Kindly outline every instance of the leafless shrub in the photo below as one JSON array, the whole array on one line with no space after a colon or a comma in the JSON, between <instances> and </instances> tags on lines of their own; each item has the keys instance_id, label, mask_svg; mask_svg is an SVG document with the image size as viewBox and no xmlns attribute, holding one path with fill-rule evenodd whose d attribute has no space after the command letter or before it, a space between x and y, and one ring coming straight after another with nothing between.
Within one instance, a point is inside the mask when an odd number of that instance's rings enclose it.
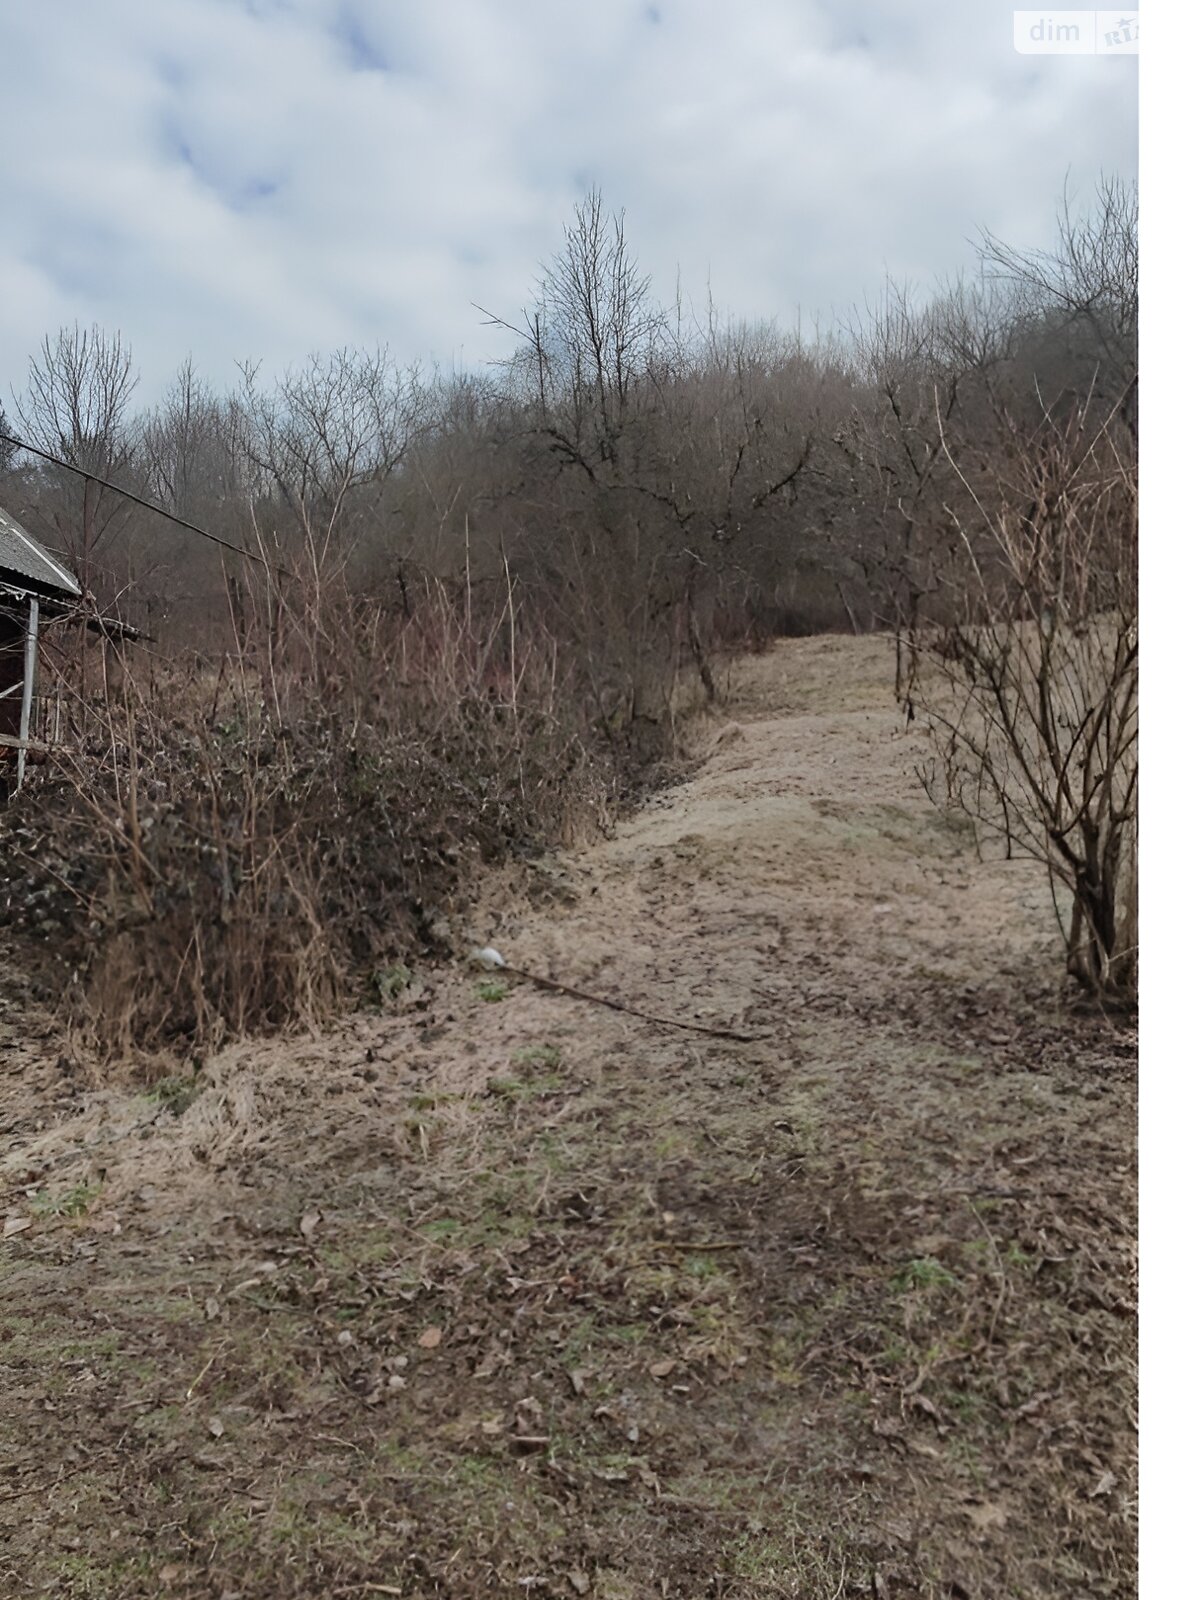
<instances>
[{"instance_id":1,"label":"leafless shrub","mask_svg":"<svg viewBox=\"0 0 1200 1600\"><path fill-rule=\"evenodd\" d=\"M9 902L28 912L77 971L69 1002L73 1019L103 1052L161 1046L210 1046L229 1035L318 1022L362 987L372 971L407 951L436 944L431 922L475 863L542 842L603 812L616 782L615 770L589 742L549 636L523 618L515 594L485 613L476 599L470 618L445 590L431 585L409 615L380 599L364 601L336 583L258 587L229 652L204 664L125 646L121 680L77 710L85 736L60 754L55 776L30 789L10 818L20 845L7 862Z\"/></svg>"},{"instance_id":2,"label":"leafless shrub","mask_svg":"<svg viewBox=\"0 0 1200 1600\"><path fill-rule=\"evenodd\" d=\"M1136 469L1130 444L1111 413L1096 424L1082 408L1061 425L1047 417L1039 434L1012 447L999 481L989 483L987 500L964 478L973 510L953 518L958 547L939 572L941 599L955 619L939 631L914 634L909 696L929 721L938 757L926 783L1004 841L1008 852L1028 855L1045 864L1068 909L1062 921L1070 973L1093 993L1127 1001L1136 991L1138 637Z\"/></svg>"}]
</instances>

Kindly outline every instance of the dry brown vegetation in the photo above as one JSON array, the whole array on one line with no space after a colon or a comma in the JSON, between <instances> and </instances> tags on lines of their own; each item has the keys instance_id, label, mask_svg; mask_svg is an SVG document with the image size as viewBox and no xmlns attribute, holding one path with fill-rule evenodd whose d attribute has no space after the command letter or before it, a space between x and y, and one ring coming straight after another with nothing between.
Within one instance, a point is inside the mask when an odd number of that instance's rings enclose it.
<instances>
[{"instance_id":1,"label":"dry brown vegetation","mask_svg":"<svg viewBox=\"0 0 1200 1600\"><path fill-rule=\"evenodd\" d=\"M978 507L988 540L963 538L941 574L942 584L956 591L955 620L935 637L911 635L910 691L928 716L937 755L930 790L947 796L1008 848L1042 862L1051 876L1071 974L1097 996L1128 1001L1136 994L1137 948L1138 616L1136 471L1113 438L1110 417L1094 425L1085 411L1076 411L1065 429L1049 427L1038 451L1017 459L1015 476L1002 482L994 510Z\"/></svg>"},{"instance_id":2,"label":"dry brown vegetation","mask_svg":"<svg viewBox=\"0 0 1200 1600\"><path fill-rule=\"evenodd\" d=\"M414 614L329 584L318 596L291 584L241 595L264 599L264 610L242 613L235 652L216 670L149 658L129 662L88 715L92 736L78 748L65 750L17 836L19 853L9 866L10 890L50 933L60 965L75 974L67 1005L82 1042L111 1057L177 1044L201 1052L231 1036L320 1021L368 993L381 974L417 949L449 953L435 923L459 886L487 863L568 833L613 804L622 773L589 739L567 671L556 664L553 641L506 606L469 624L443 588L425 584Z\"/></svg>"},{"instance_id":3,"label":"dry brown vegetation","mask_svg":"<svg viewBox=\"0 0 1200 1600\"><path fill-rule=\"evenodd\" d=\"M43 344L16 412L25 437L93 478L8 452L0 478L6 502L76 560L98 614L140 626L141 643L65 628L47 650L43 689L55 702L63 743L44 780L3 813L3 915L48 952L73 1025L102 1052L204 1047L225 1036L327 1018L391 962L438 949L437 921L480 859L526 854L598 826L677 754L679 718L699 699L714 701L722 661L773 633L887 627L895 638L895 693L934 733L935 791L1043 862L1060 888L1069 971L1102 998L1128 1001L1136 985L1136 195L1110 184L1087 216L1065 215L1058 249L1026 256L985 237L981 276L920 309L898 290L841 338L818 343L661 306L598 194L581 206L520 320L493 319L518 350L486 379L400 369L384 351L318 356L269 385L248 365L237 393L219 398L185 364L174 390L149 417L133 417L131 360L120 340L75 329ZM123 482L246 553L242 559L125 501L98 477Z\"/></svg>"},{"instance_id":4,"label":"dry brown vegetation","mask_svg":"<svg viewBox=\"0 0 1200 1600\"><path fill-rule=\"evenodd\" d=\"M496 942L511 962L641 1006L755 1034L750 1044L694 1037L513 983L497 991L467 967L419 963L390 996L317 1037L229 1045L191 1071L142 1087L89 1076L13 1018L4 1039L4 1327L0 1342L0 1593L80 1600L309 1600L318 1595L724 1596L726 1600L1131 1596L1134 1592L1133 1040L1125 1027L1062 1005L1047 880L1034 862L977 857L968 832L931 807L912 769L922 741L895 710L886 639L785 642L735 671L730 712L690 781L654 798L603 841L544 862L536 884L495 868L457 939Z\"/></svg>"},{"instance_id":5,"label":"dry brown vegetation","mask_svg":"<svg viewBox=\"0 0 1200 1600\"><path fill-rule=\"evenodd\" d=\"M131 368L121 343L77 330L43 345L18 414L27 438L94 476L0 455L3 501L87 574L93 631L50 619L41 681L60 747L0 816L0 1593L80 1600L297 1600L348 1595L867 1600L1123 1600L1134 1592L1133 1103L1137 837L1136 196L1111 185L1045 256L982 241L982 275L921 308L893 290L876 313L822 345L660 306L598 196L581 208L523 314L495 317L518 350L486 378L401 370L385 353L343 352L218 397L188 368L152 417L132 416ZM238 548L214 546L126 502L95 478L111 475ZM486 942L560 992L453 959Z\"/></svg>"}]
</instances>

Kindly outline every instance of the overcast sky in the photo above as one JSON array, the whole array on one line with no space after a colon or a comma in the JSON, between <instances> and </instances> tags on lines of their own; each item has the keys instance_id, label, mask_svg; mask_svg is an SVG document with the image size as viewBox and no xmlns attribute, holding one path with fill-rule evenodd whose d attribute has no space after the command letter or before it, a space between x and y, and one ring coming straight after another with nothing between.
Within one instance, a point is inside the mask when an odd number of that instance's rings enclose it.
<instances>
[{"instance_id":1,"label":"overcast sky","mask_svg":"<svg viewBox=\"0 0 1200 1600\"><path fill-rule=\"evenodd\" d=\"M23 385L29 354L44 333L74 319L120 329L131 343L147 401L187 353L221 386L244 356L278 369L315 349L386 341L399 356L471 365L504 352L471 303L515 315L576 201L592 183L626 211L630 239L665 295L680 271L685 289L743 315L825 321L877 290L884 272L925 285L969 260L969 238L983 223L1016 242L1044 242L1067 171L1084 196L1101 170L1133 176L1136 162L1136 60L1017 55L1009 9L987 0L829 0L142 0L0 0L0 395Z\"/></svg>"}]
</instances>

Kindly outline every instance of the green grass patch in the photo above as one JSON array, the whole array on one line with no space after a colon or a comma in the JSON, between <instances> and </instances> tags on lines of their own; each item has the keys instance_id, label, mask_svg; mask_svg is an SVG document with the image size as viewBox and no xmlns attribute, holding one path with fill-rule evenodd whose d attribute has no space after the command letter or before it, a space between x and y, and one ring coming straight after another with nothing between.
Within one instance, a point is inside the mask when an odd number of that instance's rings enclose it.
<instances>
[{"instance_id":1,"label":"green grass patch","mask_svg":"<svg viewBox=\"0 0 1200 1600\"><path fill-rule=\"evenodd\" d=\"M548 1043L518 1048L513 1054L512 1059L517 1066L552 1070L561 1066L562 1056L559 1048Z\"/></svg>"},{"instance_id":2,"label":"green grass patch","mask_svg":"<svg viewBox=\"0 0 1200 1600\"><path fill-rule=\"evenodd\" d=\"M202 1080L194 1075L188 1077L173 1075L160 1080L145 1092L145 1097L167 1110L176 1118L180 1118L203 1092L206 1086Z\"/></svg>"},{"instance_id":3,"label":"green grass patch","mask_svg":"<svg viewBox=\"0 0 1200 1600\"><path fill-rule=\"evenodd\" d=\"M101 1193L101 1184L81 1182L56 1195L41 1192L30 1200L30 1208L36 1215L76 1217L84 1215Z\"/></svg>"},{"instance_id":4,"label":"green grass patch","mask_svg":"<svg viewBox=\"0 0 1200 1600\"><path fill-rule=\"evenodd\" d=\"M522 1101L546 1097L560 1091L563 1086L562 1078L553 1072L534 1078L509 1078L499 1077L489 1080L488 1089L491 1094L508 1101Z\"/></svg>"},{"instance_id":5,"label":"green grass patch","mask_svg":"<svg viewBox=\"0 0 1200 1600\"><path fill-rule=\"evenodd\" d=\"M707 1281L723 1276L721 1269L711 1255L705 1254L691 1254L686 1257L684 1264L684 1269L691 1277Z\"/></svg>"},{"instance_id":6,"label":"green grass patch","mask_svg":"<svg viewBox=\"0 0 1200 1600\"><path fill-rule=\"evenodd\" d=\"M939 1262L930 1258L918 1258L904 1264L890 1279L892 1288L900 1292L911 1292L944 1288L955 1285L958 1281L951 1272Z\"/></svg>"},{"instance_id":7,"label":"green grass patch","mask_svg":"<svg viewBox=\"0 0 1200 1600\"><path fill-rule=\"evenodd\" d=\"M411 985L414 976L412 970L401 961L378 969L373 974L372 981L380 1002L386 1004L394 999Z\"/></svg>"},{"instance_id":8,"label":"green grass patch","mask_svg":"<svg viewBox=\"0 0 1200 1600\"><path fill-rule=\"evenodd\" d=\"M463 1232L463 1224L458 1218L437 1218L421 1224L418 1230L424 1237L435 1242L448 1242L458 1237Z\"/></svg>"}]
</instances>

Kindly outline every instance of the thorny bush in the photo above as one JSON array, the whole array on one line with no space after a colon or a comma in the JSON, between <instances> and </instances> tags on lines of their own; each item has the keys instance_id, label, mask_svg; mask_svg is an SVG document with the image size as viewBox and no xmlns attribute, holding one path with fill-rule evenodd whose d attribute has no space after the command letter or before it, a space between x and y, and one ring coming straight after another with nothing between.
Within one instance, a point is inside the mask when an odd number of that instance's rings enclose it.
<instances>
[{"instance_id":1,"label":"thorny bush","mask_svg":"<svg viewBox=\"0 0 1200 1600\"><path fill-rule=\"evenodd\" d=\"M623 773L610 730L595 730L571 690L551 640L516 614L512 598L490 618L469 619L447 592L432 586L409 614L333 585L304 596L264 591L261 608L237 621L237 646L219 662L171 659L133 644L107 648L103 690L74 699L75 737L63 745L53 767L6 812L2 899L9 919L38 934L66 966L66 1008L91 1045L110 1055L148 1048L210 1048L226 1036L316 1022L353 996L379 965L418 948L437 948L436 917L476 864L597 826L619 789Z\"/></svg>"}]
</instances>

